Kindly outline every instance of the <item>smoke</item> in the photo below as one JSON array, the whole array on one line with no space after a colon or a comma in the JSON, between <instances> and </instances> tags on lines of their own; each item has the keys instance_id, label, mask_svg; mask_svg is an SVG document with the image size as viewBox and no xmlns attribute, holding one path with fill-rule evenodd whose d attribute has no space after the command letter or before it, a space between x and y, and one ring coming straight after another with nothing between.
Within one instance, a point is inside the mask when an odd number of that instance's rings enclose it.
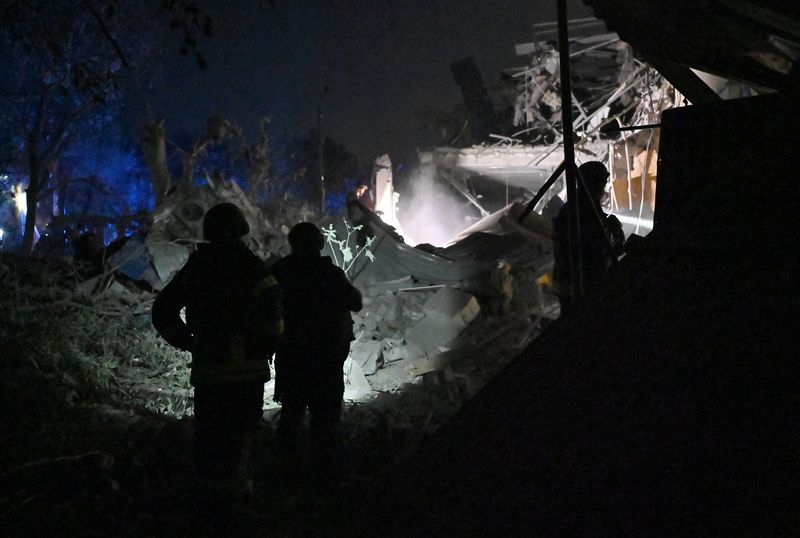
<instances>
[{"instance_id":1,"label":"smoke","mask_svg":"<svg viewBox=\"0 0 800 538\"><path fill-rule=\"evenodd\" d=\"M418 171L411 176L410 187L400 198L401 205L398 216L403 232L405 241L410 244L430 243L435 246L446 246L448 241L471 224L469 209L466 205L466 201L450 191L446 185L436 182L429 172Z\"/></svg>"}]
</instances>

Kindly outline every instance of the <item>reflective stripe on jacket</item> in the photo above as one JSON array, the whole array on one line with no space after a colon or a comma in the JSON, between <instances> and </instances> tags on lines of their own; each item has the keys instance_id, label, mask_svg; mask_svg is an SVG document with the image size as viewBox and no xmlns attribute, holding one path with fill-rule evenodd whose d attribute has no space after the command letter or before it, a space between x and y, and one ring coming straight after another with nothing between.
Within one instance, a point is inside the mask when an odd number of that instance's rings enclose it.
<instances>
[{"instance_id":1,"label":"reflective stripe on jacket","mask_svg":"<svg viewBox=\"0 0 800 538\"><path fill-rule=\"evenodd\" d=\"M270 379L268 361L274 352L283 329L280 287L263 262L240 241L203 243L180 271L159 294L153 306L153 325L170 344L193 353L191 383L206 385L249 381L264 382ZM186 324L181 320L180 311L186 307Z\"/></svg>"}]
</instances>

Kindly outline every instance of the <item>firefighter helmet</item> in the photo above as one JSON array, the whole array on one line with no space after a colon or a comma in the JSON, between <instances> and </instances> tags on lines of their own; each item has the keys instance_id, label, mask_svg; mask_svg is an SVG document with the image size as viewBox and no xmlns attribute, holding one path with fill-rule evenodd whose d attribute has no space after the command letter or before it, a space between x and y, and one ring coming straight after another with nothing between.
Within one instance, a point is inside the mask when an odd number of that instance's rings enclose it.
<instances>
[{"instance_id":1,"label":"firefighter helmet","mask_svg":"<svg viewBox=\"0 0 800 538\"><path fill-rule=\"evenodd\" d=\"M310 222L303 222L294 226L290 231L288 235L288 239L292 252L317 252L323 248L324 244L324 238L322 233L316 225Z\"/></svg>"},{"instance_id":2,"label":"firefighter helmet","mask_svg":"<svg viewBox=\"0 0 800 538\"><path fill-rule=\"evenodd\" d=\"M235 205L231 203L221 203L210 208L206 213L203 222L203 236L206 241L219 241L229 239L236 239L248 234L250 230L249 226L242 211Z\"/></svg>"},{"instance_id":3,"label":"firefighter helmet","mask_svg":"<svg viewBox=\"0 0 800 538\"><path fill-rule=\"evenodd\" d=\"M589 161L582 164L578 169L579 173L592 197L596 198L602 195L609 177L609 173L604 164L598 161Z\"/></svg>"}]
</instances>

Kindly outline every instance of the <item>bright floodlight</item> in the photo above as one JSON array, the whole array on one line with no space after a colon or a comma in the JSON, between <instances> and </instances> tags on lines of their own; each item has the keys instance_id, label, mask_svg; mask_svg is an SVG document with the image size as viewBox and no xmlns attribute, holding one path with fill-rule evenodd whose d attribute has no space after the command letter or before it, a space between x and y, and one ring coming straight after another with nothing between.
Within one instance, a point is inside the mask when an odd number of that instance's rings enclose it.
<instances>
[{"instance_id":1,"label":"bright floodlight","mask_svg":"<svg viewBox=\"0 0 800 538\"><path fill-rule=\"evenodd\" d=\"M25 215L27 210L27 198L25 190L23 189L21 185L16 185L13 189L15 206L17 210L20 215Z\"/></svg>"}]
</instances>

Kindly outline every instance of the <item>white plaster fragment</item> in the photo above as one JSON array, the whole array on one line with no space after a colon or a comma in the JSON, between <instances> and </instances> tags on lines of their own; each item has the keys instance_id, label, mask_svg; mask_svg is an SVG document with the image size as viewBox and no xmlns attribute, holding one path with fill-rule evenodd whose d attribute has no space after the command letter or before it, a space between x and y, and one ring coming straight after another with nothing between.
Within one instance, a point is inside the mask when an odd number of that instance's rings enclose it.
<instances>
[{"instance_id":1,"label":"white plaster fragment","mask_svg":"<svg viewBox=\"0 0 800 538\"><path fill-rule=\"evenodd\" d=\"M409 349L404 343L403 339L397 338L388 338L383 340L383 357L386 362L393 362L405 359L410 356Z\"/></svg>"},{"instance_id":2,"label":"white plaster fragment","mask_svg":"<svg viewBox=\"0 0 800 538\"><path fill-rule=\"evenodd\" d=\"M371 395L372 391L371 387L360 365L348 357L345 361L343 367L343 372L345 386L344 399L354 401L367 399Z\"/></svg>"},{"instance_id":3,"label":"white plaster fragment","mask_svg":"<svg viewBox=\"0 0 800 538\"><path fill-rule=\"evenodd\" d=\"M382 356L382 350L383 346L381 340L371 339L361 339L353 341L351 344L349 357L362 368L365 375L371 375L380 367L380 363Z\"/></svg>"}]
</instances>

